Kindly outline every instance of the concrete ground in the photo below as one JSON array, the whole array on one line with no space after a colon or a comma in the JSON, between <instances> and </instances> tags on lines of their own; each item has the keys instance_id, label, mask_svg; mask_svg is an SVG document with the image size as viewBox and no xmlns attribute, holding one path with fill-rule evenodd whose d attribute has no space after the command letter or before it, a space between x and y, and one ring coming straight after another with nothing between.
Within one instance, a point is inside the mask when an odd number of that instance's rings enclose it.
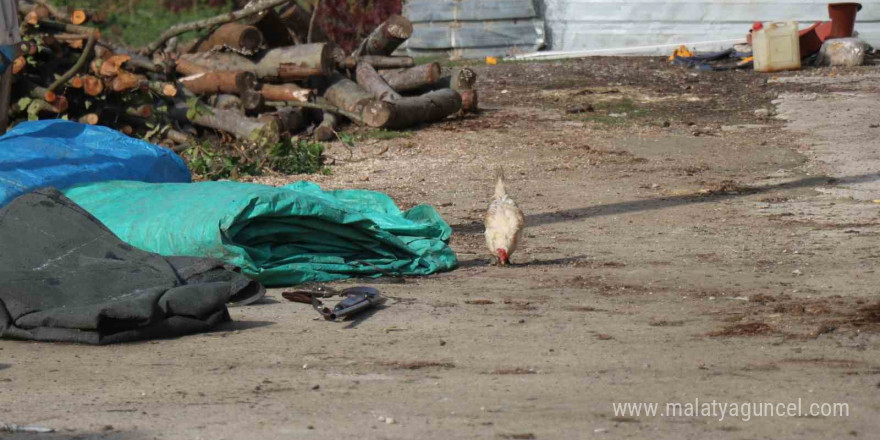
<instances>
[{"instance_id":1,"label":"concrete ground","mask_svg":"<svg viewBox=\"0 0 880 440\"><path fill-rule=\"evenodd\" d=\"M478 66L483 114L434 125L400 137L365 132L351 153L339 143L332 147L333 175L313 178L327 188L356 187L386 191L406 208L422 202L434 205L455 229L452 245L462 262L458 271L398 283L360 280L341 285L370 283L392 298L384 308L347 323L319 321L311 307L286 301L275 288L264 303L230 310L235 322L208 333L172 339L99 347L0 340L0 422L54 427L53 435L5 434L11 439L330 439L506 439L657 438L686 439L877 438L880 403L880 300L877 296L880 222L880 159L876 150L880 121L880 71L874 66L845 70L815 69L775 77L748 72L696 72L667 66L662 59L606 59L549 63ZM504 164L511 193L526 213L528 229L513 268L490 267L483 246L481 218L492 190L491 168ZM666 414L666 403L713 402L721 405L766 402L775 404L847 404L848 416L720 414ZM614 403L659 403L657 416L615 413ZM280 184L299 177L262 178Z\"/></svg>"}]
</instances>

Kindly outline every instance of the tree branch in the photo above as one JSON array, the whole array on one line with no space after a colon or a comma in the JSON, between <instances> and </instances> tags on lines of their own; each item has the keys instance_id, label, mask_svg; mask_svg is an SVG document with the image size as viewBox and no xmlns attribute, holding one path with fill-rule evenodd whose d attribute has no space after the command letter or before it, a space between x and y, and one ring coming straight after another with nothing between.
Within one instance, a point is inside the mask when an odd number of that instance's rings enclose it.
<instances>
[{"instance_id":1,"label":"tree branch","mask_svg":"<svg viewBox=\"0 0 880 440\"><path fill-rule=\"evenodd\" d=\"M151 54L157 50L166 41L171 38L189 31L197 30L239 20L256 14L262 11L287 3L290 0L261 0L252 3L242 9L232 12L205 19L173 26L164 32L155 40L143 48L139 49L138 52L147 55Z\"/></svg>"}]
</instances>

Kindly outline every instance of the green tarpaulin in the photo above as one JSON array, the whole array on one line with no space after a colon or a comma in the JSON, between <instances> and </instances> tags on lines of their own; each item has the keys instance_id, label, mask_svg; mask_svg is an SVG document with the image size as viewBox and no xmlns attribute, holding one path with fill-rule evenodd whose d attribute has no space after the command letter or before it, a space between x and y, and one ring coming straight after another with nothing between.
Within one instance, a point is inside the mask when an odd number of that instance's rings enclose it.
<instances>
[{"instance_id":1,"label":"green tarpaulin","mask_svg":"<svg viewBox=\"0 0 880 440\"><path fill-rule=\"evenodd\" d=\"M300 182L281 187L235 182L205 182L186 184L165 183L155 184L127 181L112 181L79 185L64 190L65 194L97 218L124 241L141 249L167 256L178 255L216 258L241 267L243 272L267 285L290 285L314 281L328 281L355 276L372 276L387 273L407 275L424 275L453 269L458 262L448 243L452 230L431 206L422 205L402 213L389 197L381 193L361 190L323 191L314 183Z\"/></svg>"}]
</instances>

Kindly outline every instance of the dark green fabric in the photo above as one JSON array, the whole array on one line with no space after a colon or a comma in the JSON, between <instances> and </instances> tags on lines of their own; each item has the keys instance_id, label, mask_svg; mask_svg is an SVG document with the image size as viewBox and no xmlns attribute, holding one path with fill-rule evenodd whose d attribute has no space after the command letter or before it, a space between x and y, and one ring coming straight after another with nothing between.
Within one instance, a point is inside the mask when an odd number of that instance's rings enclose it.
<instances>
[{"instance_id":1,"label":"dark green fabric","mask_svg":"<svg viewBox=\"0 0 880 440\"><path fill-rule=\"evenodd\" d=\"M314 183L300 182L281 187L235 182L204 182L185 184L114 181L79 185L65 190L65 194L99 219L124 241L139 248L164 255L183 255L216 258L242 268L243 272L267 285L292 285L307 282L323 282L355 276L377 276L384 272L405 275L425 275L453 269L458 261L448 245L452 230L432 207L423 205L402 213L389 197L381 193L361 190L323 191Z\"/></svg>"},{"instance_id":2,"label":"dark green fabric","mask_svg":"<svg viewBox=\"0 0 880 440\"><path fill-rule=\"evenodd\" d=\"M264 293L263 287L218 260L189 257L165 257L137 249L121 241L97 220L55 189L45 189L18 197L0 211L0 337L52 341L64 341L100 344L179 335L207 330L229 319L226 302L249 302L260 298Z\"/></svg>"}]
</instances>

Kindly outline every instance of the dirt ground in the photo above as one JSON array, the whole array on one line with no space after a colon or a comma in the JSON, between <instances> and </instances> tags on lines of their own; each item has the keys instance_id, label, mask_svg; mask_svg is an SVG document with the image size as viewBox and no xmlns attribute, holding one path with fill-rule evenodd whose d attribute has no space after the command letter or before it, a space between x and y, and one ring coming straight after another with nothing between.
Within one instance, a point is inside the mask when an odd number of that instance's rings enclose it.
<instances>
[{"instance_id":1,"label":"dirt ground","mask_svg":"<svg viewBox=\"0 0 880 440\"><path fill-rule=\"evenodd\" d=\"M814 69L775 76L746 72L707 72L671 67L660 58L599 58L564 62L514 63L477 67L483 113L431 126L395 138L367 132L351 151L337 143L331 149L333 175L310 177L328 188L365 188L388 192L406 209L422 202L434 205L454 228L453 245L462 266L453 272L399 283L360 280L341 284L373 284L392 298L385 308L348 323L318 321L312 308L283 299L275 288L264 303L231 310L235 322L209 333L166 340L103 347L0 341L0 421L51 427L58 431L46 436L15 434L4 438L209 439L516 439L651 438L690 439L877 438L880 384L880 298L877 294L880 222L878 135L880 131L880 70L875 66L844 70ZM735 403L847 403L848 417L656 417L614 414L612 403L686 403L695 401ZM492 191L492 167L504 165L510 191L526 213L528 229L512 268L489 267L480 220ZM261 179L277 185L300 177Z\"/></svg>"}]
</instances>

